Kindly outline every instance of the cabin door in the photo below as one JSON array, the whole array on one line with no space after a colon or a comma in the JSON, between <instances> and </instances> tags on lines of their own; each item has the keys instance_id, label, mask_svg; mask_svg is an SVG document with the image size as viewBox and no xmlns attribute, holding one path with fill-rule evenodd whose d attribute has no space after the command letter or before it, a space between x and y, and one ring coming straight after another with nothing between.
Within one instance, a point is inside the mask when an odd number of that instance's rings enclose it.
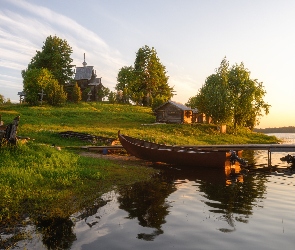
<instances>
[{"instance_id":1,"label":"cabin door","mask_svg":"<svg viewBox=\"0 0 295 250\"><path fill-rule=\"evenodd\" d=\"M157 122L161 122L165 121L165 111L163 110L159 111L157 113Z\"/></svg>"}]
</instances>

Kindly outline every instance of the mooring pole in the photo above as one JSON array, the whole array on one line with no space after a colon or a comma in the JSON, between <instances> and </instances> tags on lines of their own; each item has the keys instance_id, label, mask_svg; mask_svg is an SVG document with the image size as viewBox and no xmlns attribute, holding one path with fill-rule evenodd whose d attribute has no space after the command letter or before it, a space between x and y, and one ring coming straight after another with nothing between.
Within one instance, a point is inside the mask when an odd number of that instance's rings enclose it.
<instances>
[{"instance_id":1,"label":"mooring pole","mask_svg":"<svg viewBox=\"0 0 295 250\"><path fill-rule=\"evenodd\" d=\"M272 150L268 149L268 166L271 166L271 151Z\"/></svg>"}]
</instances>

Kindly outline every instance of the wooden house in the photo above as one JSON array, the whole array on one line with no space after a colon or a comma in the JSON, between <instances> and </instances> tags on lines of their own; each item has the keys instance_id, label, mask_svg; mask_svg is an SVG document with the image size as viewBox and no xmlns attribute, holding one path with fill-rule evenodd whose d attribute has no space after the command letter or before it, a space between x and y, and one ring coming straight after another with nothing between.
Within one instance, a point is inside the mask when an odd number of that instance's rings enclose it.
<instances>
[{"instance_id":1,"label":"wooden house","mask_svg":"<svg viewBox=\"0 0 295 250\"><path fill-rule=\"evenodd\" d=\"M154 111L156 116L156 122L171 123L192 123L193 116L193 112L192 109L182 104L171 101L168 101L155 109Z\"/></svg>"},{"instance_id":2,"label":"wooden house","mask_svg":"<svg viewBox=\"0 0 295 250\"><path fill-rule=\"evenodd\" d=\"M171 101L169 101L154 109L154 112L156 116L156 122L171 123L185 123L189 124L196 123L209 123L210 121L211 120L206 118L205 114L201 113L199 113L198 109L191 109L191 108L179 103Z\"/></svg>"},{"instance_id":3,"label":"wooden house","mask_svg":"<svg viewBox=\"0 0 295 250\"><path fill-rule=\"evenodd\" d=\"M83 67L76 67L75 75L74 79L77 83L81 90L83 92L88 89L87 94L87 101L102 101L100 95L99 97L99 92L103 87L101 80L101 77L97 79L96 71L95 71L93 66L87 66L87 64L85 61L85 52L84 54L84 58Z\"/></svg>"}]
</instances>

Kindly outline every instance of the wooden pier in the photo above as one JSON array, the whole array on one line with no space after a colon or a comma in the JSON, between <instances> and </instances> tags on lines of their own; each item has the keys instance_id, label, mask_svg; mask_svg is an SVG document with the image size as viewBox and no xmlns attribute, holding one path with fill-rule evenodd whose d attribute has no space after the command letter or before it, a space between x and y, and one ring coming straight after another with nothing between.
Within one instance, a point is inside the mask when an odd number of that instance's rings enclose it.
<instances>
[{"instance_id":1,"label":"wooden pier","mask_svg":"<svg viewBox=\"0 0 295 250\"><path fill-rule=\"evenodd\" d=\"M245 150L263 150L267 151L268 155L268 166L271 166L271 153L274 152L295 152L295 144L234 144L230 145L209 145L195 146L199 149L202 150L209 150L224 151L228 151L232 150L237 152Z\"/></svg>"},{"instance_id":2,"label":"wooden pier","mask_svg":"<svg viewBox=\"0 0 295 250\"><path fill-rule=\"evenodd\" d=\"M232 150L237 152L245 150L263 150L267 151L268 155L268 165L271 166L271 153L274 152L295 152L295 144L231 144L227 145L175 145L175 147L190 147L193 149L203 151L201 150L208 151L222 151L227 152ZM120 150L125 149L120 145L116 145L112 146L87 146L81 147L85 149L91 151L115 150Z\"/></svg>"}]
</instances>

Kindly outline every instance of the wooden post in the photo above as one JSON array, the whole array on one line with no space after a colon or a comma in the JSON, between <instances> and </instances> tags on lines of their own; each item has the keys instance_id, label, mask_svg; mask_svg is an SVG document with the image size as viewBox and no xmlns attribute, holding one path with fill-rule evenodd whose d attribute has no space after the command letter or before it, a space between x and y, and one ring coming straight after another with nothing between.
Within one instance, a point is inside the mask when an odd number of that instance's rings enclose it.
<instances>
[{"instance_id":1,"label":"wooden post","mask_svg":"<svg viewBox=\"0 0 295 250\"><path fill-rule=\"evenodd\" d=\"M268 165L270 168L271 164L271 151L269 148L268 153Z\"/></svg>"},{"instance_id":2,"label":"wooden post","mask_svg":"<svg viewBox=\"0 0 295 250\"><path fill-rule=\"evenodd\" d=\"M20 96L20 100L19 98L20 101L20 105L21 104L25 96L25 92L23 90L22 92L18 92L18 95Z\"/></svg>"}]
</instances>

